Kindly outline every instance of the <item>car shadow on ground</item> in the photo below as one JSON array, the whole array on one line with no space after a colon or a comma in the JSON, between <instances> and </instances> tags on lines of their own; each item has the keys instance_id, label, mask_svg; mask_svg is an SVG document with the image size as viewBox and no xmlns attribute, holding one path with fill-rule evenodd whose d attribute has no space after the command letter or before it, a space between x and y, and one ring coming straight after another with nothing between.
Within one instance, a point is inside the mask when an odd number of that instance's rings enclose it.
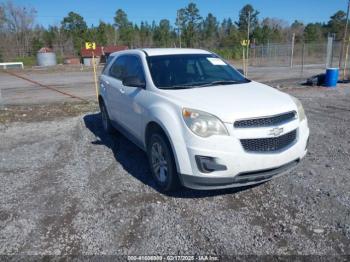
<instances>
[{"instance_id":1,"label":"car shadow on ground","mask_svg":"<svg viewBox=\"0 0 350 262\"><path fill-rule=\"evenodd\" d=\"M157 191L158 192L163 194L157 187L151 176L146 153L118 132L112 135L107 134L104 130L102 125L100 113L86 114L83 119L86 127L95 135L97 140L90 143L97 145L103 145L111 149L115 158L129 174L141 182ZM220 195L231 194L237 193L251 188L257 186L253 186L216 190L194 190L181 187L177 192L165 193L168 197L182 198L202 198Z\"/></svg>"}]
</instances>

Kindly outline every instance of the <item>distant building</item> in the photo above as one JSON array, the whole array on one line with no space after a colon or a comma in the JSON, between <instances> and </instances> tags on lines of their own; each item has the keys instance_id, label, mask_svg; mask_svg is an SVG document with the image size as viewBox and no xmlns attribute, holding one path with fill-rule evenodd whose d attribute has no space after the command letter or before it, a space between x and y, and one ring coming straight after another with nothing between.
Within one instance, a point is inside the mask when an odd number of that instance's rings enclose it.
<instances>
[{"instance_id":1,"label":"distant building","mask_svg":"<svg viewBox=\"0 0 350 262\"><path fill-rule=\"evenodd\" d=\"M93 63L92 62L93 53L96 59L96 63L104 63L107 59L110 54L114 52L120 51L128 49L128 47L126 46L96 46L96 49L94 50L82 48L80 54L84 65L90 65Z\"/></svg>"}]
</instances>

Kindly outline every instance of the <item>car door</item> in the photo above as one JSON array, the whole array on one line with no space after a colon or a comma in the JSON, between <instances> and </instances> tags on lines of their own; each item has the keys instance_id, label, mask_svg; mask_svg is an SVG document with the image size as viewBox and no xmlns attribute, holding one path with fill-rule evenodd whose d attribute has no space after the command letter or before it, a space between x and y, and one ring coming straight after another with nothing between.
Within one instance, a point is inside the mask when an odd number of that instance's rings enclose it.
<instances>
[{"instance_id":1,"label":"car door","mask_svg":"<svg viewBox=\"0 0 350 262\"><path fill-rule=\"evenodd\" d=\"M143 88L138 87L126 86L122 85L121 89L121 93L122 99L120 111L120 119L123 125L127 130L131 134L138 140L142 140L142 136L141 127L142 116L144 112L144 109L141 104L142 98L145 94L146 90ZM143 67L140 57L136 55L125 55L125 72L124 77L137 77L145 83L145 79Z\"/></svg>"},{"instance_id":2,"label":"car door","mask_svg":"<svg viewBox=\"0 0 350 262\"><path fill-rule=\"evenodd\" d=\"M106 87L107 100L109 111L110 117L113 121L119 123L117 124L122 124L121 119L121 110L123 106L122 104L124 103L122 95L122 82L123 76L125 72L125 61L126 59L124 55L117 57L110 67L108 74L104 78L104 84Z\"/></svg>"},{"instance_id":3,"label":"car door","mask_svg":"<svg viewBox=\"0 0 350 262\"><path fill-rule=\"evenodd\" d=\"M102 71L101 75L99 79L100 89L99 91L102 96L103 96L105 104L106 104L108 112L109 111L110 111L108 100L108 94L107 92L110 86L110 81L109 70L112 63L115 57L111 56L110 56L107 61Z\"/></svg>"}]
</instances>

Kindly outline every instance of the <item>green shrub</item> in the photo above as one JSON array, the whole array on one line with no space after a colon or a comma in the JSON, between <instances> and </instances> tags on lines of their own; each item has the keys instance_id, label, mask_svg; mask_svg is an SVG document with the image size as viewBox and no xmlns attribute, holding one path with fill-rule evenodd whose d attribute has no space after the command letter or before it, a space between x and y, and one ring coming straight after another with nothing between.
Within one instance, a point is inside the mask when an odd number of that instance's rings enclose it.
<instances>
[{"instance_id":1,"label":"green shrub","mask_svg":"<svg viewBox=\"0 0 350 262\"><path fill-rule=\"evenodd\" d=\"M24 66L33 66L37 65L36 57L34 56L27 56L23 57L18 57L13 60L15 62L23 62Z\"/></svg>"},{"instance_id":2,"label":"green shrub","mask_svg":"<svg viewBox=\"0 0 350 262\"><path fill-rule=\"evenodd\" d=\"M229 60L236 59L240 59L242 56L242 47L238 46L238 47L227 48L223 48L213 49L212 51L220 56L225 59Z\"/></svg>"},{"instance_id":3,"label":"green shrub","mask_svg":"<svg viewBox=\"0 0 350 262\"><path fill-rule=\"evenodd\" d=\"M57 63L58 64L63 64L64 62L64 57L60 55L56 55Z\"/></svg>"}]
</instances>

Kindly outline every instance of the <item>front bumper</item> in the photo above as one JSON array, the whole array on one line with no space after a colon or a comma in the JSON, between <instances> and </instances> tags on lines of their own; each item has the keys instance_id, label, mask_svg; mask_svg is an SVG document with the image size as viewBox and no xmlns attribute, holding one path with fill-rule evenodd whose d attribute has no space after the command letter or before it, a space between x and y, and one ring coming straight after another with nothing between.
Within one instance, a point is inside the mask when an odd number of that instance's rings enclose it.
<instances>
[{"instance_id":1,"label":"front bumper","mask_svg":"<svg viewBox=\"0 0 350 262\"><path fill-rule=\"evenodd\" d=\"M285 133L295 129L297 130L297 138L295 142L280 152L264 153L256 153L246 152L240 143L240 139L252 137L263 137L270 128L261 128L249 130L238 130L233 128L232 124L225 124L230 136L214 136L206 139L200 138L189 133L186 138L186 158L188 162L182 162L182 170L187 169L187 171L181 173L181 181L184 186L195 189L217 189L235 187L247 186L267 181L274 177L282 175L294 169L307 152L307 142L309 135L309 129L307 123L307 119L301 122L297 121L293 121L283 126ZM215 171L210 173L201 173L194 158L198 155L211 157L215 159L217 163L226 166L226 170ZM182 157L185 158L183 153Z\"/></svg>"},{"instance_id":2,"label":"front bumper","mask_svg":"<svg viewBox=\"0 0 350 262\"><path fill-rule=\"evenodd\" d=\"M274 177L277 177L289 172L296 168L300 162L300 159L299 159L276 168L263 170L252 172L248 172L239 174L233 177L203 177L186 175L182 175L182 181L183 185L189 188L200 190L213 189L222 189L236 187L240 187L252 185L268 181Z\"/></svg>"}]
</instances>

